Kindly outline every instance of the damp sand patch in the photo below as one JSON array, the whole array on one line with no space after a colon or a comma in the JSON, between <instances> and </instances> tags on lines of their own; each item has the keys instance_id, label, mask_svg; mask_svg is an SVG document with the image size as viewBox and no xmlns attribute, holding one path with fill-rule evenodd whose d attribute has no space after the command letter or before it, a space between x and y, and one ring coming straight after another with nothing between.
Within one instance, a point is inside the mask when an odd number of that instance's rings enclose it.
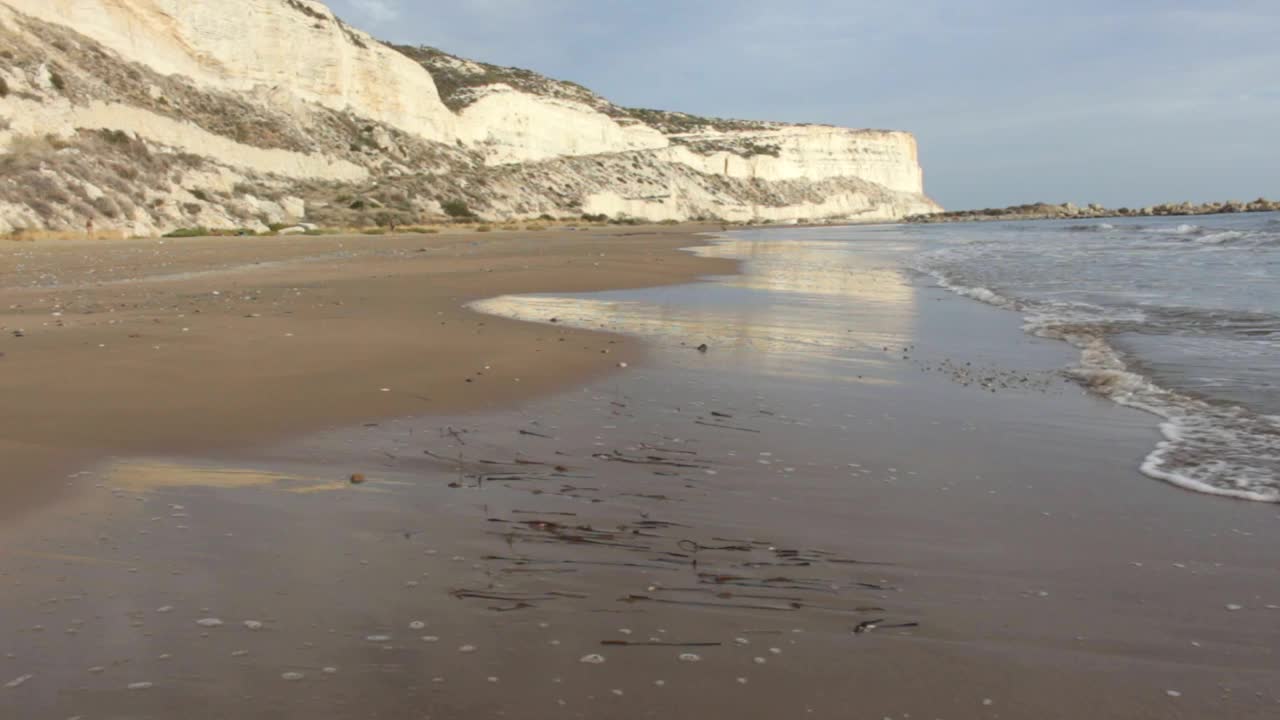
<instances>
[{"instance_id":1,"label":"damp sand patch","mask_svg":"<svg viewBox=\"0 0 1280 720\"><path fill-rule=\"evenodd\" d=\"M145 493L168 488L199 487L226 489L268 489L299 494L307 494L351 490L355 487L344 474L337 473L332 477L323 477L301 473L293 473L258 468L230 467L160 460L123 460L111 464L103 474L102 485L116 491ZM393 483L372 481L360 484L359 492L386 492L376 485Z\"/></svg>"}]
</instances>

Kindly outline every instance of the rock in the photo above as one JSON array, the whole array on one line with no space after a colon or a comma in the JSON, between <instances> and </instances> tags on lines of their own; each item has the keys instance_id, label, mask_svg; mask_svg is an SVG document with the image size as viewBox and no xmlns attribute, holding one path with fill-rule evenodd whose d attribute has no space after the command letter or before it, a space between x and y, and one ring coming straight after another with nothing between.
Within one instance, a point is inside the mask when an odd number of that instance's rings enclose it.
<instances>
[{"instance_id":1,"label":"rock","mask_svg":"<svg viewBox=\"0 0 1280 720\"><path fill-rule=\"evenodd\" d=\"M299 225L284 228L279 230L276 234L284 236L305 234L308 229Z\"/></svg>"},{"instance_id":2,"label":"rock","mask_svg":"<svg viewBox=\"0 0 1280 720\"><path fill-rule=\"evenodd\" d=\"M700 345L696 348L698 352L703 353L707 353L709 350L709 346L705 343Z\"/></svg>"},{"instance_id":3,"label":"rock","mask_svg":"<svg viewBox=\"0 0 1280 720\"><path fill-rule=\"evenodd\" d=\"M353 473L349 479L351 484L356 485L364 484L367 480L365 475L361 473Z\"/></svg>"}]
</instances>

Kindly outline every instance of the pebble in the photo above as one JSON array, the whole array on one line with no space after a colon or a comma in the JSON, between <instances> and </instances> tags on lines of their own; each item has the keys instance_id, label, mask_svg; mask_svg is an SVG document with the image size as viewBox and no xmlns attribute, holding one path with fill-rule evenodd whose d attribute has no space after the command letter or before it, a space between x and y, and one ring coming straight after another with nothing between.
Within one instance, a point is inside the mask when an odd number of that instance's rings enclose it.
<instances>
[{"instance_id":1,"label":"pebble","mask_svg":"<svg viewBox=\"0 0 1280 720\"><path fill-rule=\"evenodd\" d=\"M33 678L35 675L28 674L26 675L20 676L10 682L6 683L5 688L13 689L22 685Z\"/></svg>"},{"instance_id":2,"label":"pebble","mask_svg":"<svg viewBox=\"0 0 1280 720\"><path fill-rule=\"evenodd\" d=\"M753 657L753 662L758 665L762 665L767 663L767 659L763 657Z\"/></svg>"},{"instance_id":3,"label":"pebble","mask_svg":"<svg viewBox=\"0 0 1280 720\"><path fill-rule=\"evenodd\" d=\"M145 690L154 687L153 683L149 682L135 682L137 683L132 683L127 686L127 689L132 691L141 690Z\"/></svg>"},{"instance_id":4,"label":"pebble","mask_svg":"<svg viewBox=\"0 0 1280 720\"><path fill-rule=\"evenodd\" d=\"M335 674L338 672L338 668L329 666L322 669L322 672L326 674Z\"/></svg>"},{"instance_id":5,"label":"pebble","mask_svg":"<svg viewBox=\"0 0 1280 720\"><path fill-rule=\"evenodd\" d=\"M282 679L287 681L294 682L303 680L306 676L302 673L296 672L286 672L281 675Z\"/></svg>"},{"instance_id":6,"label":"pebble","mask_svg":"<svg viewBox=\"0 0 1280 720\"><path fill-rule=\"evenodd\" d=\"M202 627L210 628L219 627L224 624L222 620L215 618L205 618L196 621L196 624Z\"/></svg>"},{"instance_id":7,"label":"pebble","mask_svg":"<svg viewBox=\"0 0 1280 720\"><path fill-rule=\"evenodd\" d=\"M699 655L692 653L684 653L680 654L678 658L680 662L693 663L699 662L703 659Z\"/></svg>"},{"instance_id":8,"label":"pebble","mask_svg":"<svg viewBox=\"0 0 1280 720\"><path fill-rule=\"evenodd\" d=\"M582 657L579 662L586 664L602 664L606 662L605 657L599 654L589 654Z\"/></svg>"},{"instance_id":9,"label":"pebble","mask_svg":"<svg viewBox=\"0 0 1280 720\"><path fill-rule=\"evenodd\" d=\"M414 630L420 630L426 628L426 623L422 621L416 621L416 620L409 623L409 627Z\"/></svg>"},{"instance_id":10,"label":"pebble","mask_svg":"<svg viewBox=\"0 0 1280 720\"><path fill-rule=\"evenodd\" d=\"M265 626L262 622L253 620L246 620L243 624L247 629L255 631L261 629Z\"/></svg>"},{"instance_id":11,"label":"pebble","mask_svg":"<svg viewBox=\"0 0 1280 720\"><path fill-rule=\"evenodd\" d=\"M439 642L440 638L437 636L423 636L421 641L428 643L434 643Z\"/></svg>"},{"instance_id":12,"label":"pebble","mask_svg":"<svg viewBox=\"0 0 1280 720\"><path fill-rule=\"evenodd\" d=\"M387 635L370 635L366 637L366 641L373 642L386 642L392 640L391 636Z\"/></svg>"},{"instance_id":13,"label":"pebble","mask_svg":"<svg viewBox=\"0 0 1280 720\"><path fill-rule=\"evenodd\" d=\"M1226 610L1234 612L1235 611L1239 611L1244 609L1244 606L1237 604L1226 604Z\"/></svg>"},{"instance_id":14,"label":"pebble","mask_svg":"<svg viewBox=\"0 0 1280 720\"><path fill-rule=\"evenodd\" d=\"M1176 690L1167 690L1166 695L1170 697L1175 698L1181 697L1182 693Z\"/></svg>"},{"instance_id":15,"label":"pebble","mask_svg":"<svg viewBox=\"0 0 1280 720\"><path fill-rule=\"evenodd\" d=\"M464 645L459 647L458 651L462 653L473 653L477 651L477 647L472 645Z\"/></svg>"}]
</instances>

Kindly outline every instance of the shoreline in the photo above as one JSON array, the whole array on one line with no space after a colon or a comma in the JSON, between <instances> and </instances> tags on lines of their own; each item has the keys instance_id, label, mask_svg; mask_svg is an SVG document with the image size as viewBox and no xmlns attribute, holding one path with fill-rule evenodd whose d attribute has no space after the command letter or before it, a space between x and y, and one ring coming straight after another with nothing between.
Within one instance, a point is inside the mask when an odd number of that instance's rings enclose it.
<instances>
[{"instance_id":1,"label":"shoreline","mask_svg":"<svg viewBox=\"0 0 1280 720\"><path fill-rule=\"evenodd\" d=\"M962 223L1091 220L1196 217L1280 212L1280 201L1263 201L1264 205L1215 203L1192 207L1164 206L1141 208L1136 210L1086 207L1081 208L1069 203L1061 205L1038 204L1034 206L1018 206L1007 208L946 211L927 215L913 215L903 219L902 223L918 225Z\"/></svg>"},{"instance_id":2,"label":"shoreline","mask_svg":"<svg viewBox=\"0 0 1280 720\"><path fill-rule=\"evenodd\" d=\"M10 471L0 488L5 500L0 516L10 519L58 496L67 474L110 456L211 451L258 445L365 420L511 406L588 381L644 354L642 342L605 333L504 320L470 310L469 303L498 295L543 292L576 292L685 283L706 275L736 273L737 263L703 259L680 249L704 241L712 226L658 226L522 233L248 238L157 239L100 244L56 243L0 247L0 364L0 391L8 400L0 411L0 435ZM55 287L20 287L32 278L57 280Z\"/></svg>"}]
</instances>

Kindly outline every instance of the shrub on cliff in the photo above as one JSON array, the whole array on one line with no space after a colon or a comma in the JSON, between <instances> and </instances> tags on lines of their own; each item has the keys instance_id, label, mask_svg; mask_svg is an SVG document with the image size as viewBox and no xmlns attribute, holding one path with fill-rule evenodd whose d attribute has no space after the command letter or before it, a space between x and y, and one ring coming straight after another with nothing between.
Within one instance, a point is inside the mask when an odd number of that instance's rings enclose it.
<instances>
[{"instance_id":1,"label":"shrub on cliff","mask_svg":"<svg viewBox=\"0 0 1280 720\"><path fill-rule=\"evenodd\" d=\"M172 231L162 236L168 238L178 238L201 237L207 236L211 233L207 228L199 227L193 227L191 228L181 228Z\"/></svg>"},{"instance_id":2,"label":"shrub on cliff","mask_svg":"<svg viewBox=\"0 0 1280 720\"><path fill-rule=\"evenodd\" d=\"M464 200L449 200L441 203L441 206L446 215L455 219L470 219L476 217Z\"/></svg>"}]
</instances>

